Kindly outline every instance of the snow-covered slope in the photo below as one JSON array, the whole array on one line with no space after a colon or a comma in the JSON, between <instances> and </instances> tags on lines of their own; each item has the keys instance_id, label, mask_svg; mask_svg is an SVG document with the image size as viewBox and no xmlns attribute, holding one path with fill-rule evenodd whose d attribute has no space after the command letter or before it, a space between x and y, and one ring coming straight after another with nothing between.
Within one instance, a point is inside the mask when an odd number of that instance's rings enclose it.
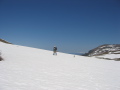
<instances>
[{"instance_id":1,"label":"snow-covered slope","mask_svg":"<svg viewBox=\"0 0 120 90\"><path fill-rule=\"evenodd\" d=\"M89 51L89 52L84 55L85 56L90 56L95 57L101 59L114 60L120 61L120 44L114 44L112 45L108 44L104 44L106 45L102 45Z\"/></svg>"},{"instance_id":2,"label":"snow-covered slope","mask_svg":"<svg viewBox=\"0 0 120 90\"><path fill-rule=\"evenodd\" d=\"M0 42L0 51L2 52L2 56L4 59L4 61L0 61L0 90L120 90L120 62L116 61L111 61L99 59L92 57L75 56L70 54L58 53L58 55L54 57L52 51L43 50L39 49L21 46L15 45L7 44Z\"/></svg>"},{"instance_id":3,"label":"snow-covered slope","mask_svg":"<svg viewBox=\"0 0 120 90\"><path fill-rule=\"evenodd\" d=\"M106 54L104 55L96 56L96 58L106 59L111 60L115 60L120 61L120 54Z\"/></svg>"},{"instance_id":4,"label":"snow-covered slope","mask_svg":"<svg viewBox=\"0 0 120 90\"><path fill-rule=\"evenodd\" d=\"M117 54L115 53L120 54L120 44L112 44L114 45L109 44L105 44L105 45L98 46L98 47L91 50L87 53L85 54L88 56L97 56L111 53L113 54Z\"/></svg>"}]
</instances>

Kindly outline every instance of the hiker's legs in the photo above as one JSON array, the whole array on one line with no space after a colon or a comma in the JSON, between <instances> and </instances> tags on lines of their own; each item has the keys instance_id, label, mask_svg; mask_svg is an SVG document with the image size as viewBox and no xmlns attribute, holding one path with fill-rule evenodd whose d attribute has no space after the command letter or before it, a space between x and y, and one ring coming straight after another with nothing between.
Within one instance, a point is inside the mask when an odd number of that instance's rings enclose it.
<instances>
[{"instance_id":1,"label":"hiker's legs","mask_svg":"<svg viewBox=\"0 0 120 90\"><path fill-rule=\"evenodd\" d=\"M55 50L53 53L54 56L56 54L57 56L57 52Z\"/></svg>"}]
</instances>

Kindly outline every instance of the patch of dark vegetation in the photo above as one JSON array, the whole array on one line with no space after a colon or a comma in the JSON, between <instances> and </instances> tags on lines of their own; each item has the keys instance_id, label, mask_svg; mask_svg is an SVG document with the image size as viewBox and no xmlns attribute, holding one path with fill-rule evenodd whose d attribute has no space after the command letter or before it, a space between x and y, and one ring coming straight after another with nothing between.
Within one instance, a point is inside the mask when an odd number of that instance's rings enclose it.
<instances>
[{"instance_id":1,"label":"patch of dark vegetation","mask_svg":"<svg viewBox=\"0 0 120 90\"><path fill-rule=\"evenodd\" d=\"M13 44L5 40L1 39L0 40L1 42L9 44Z\"/></svg>"},{"instance_id":2,"label":"patch of dark vegetation","mask_svg":"<svg viewBox=\"0 0 120 90\"><path fill-rule=\"evenodd\" d=\"M0 51L0 61L4 60L3 59L1 55L2 53Z\"/></svg>"},{"instance_id":3,"label":"patch of dark vegetation","mask_svg":"<svg viewBox=\"0 0 120 90\"><path fill-rule=\"evenodd\" d=\"M4 60L3 59L0 55L0 61Z\"/></svg>"}]
</instances>

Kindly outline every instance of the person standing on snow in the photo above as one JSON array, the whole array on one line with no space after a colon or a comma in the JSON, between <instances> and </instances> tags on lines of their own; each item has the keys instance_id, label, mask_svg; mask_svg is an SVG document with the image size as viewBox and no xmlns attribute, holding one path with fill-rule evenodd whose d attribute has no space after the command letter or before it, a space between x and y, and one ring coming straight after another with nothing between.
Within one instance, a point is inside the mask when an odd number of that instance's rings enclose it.
<instances>
[{"instance_id":1,"label":"person standing on snow","mask_svg":"<svg viewBox=\"0 0 120 90\"><path fill-rule=\"evenodd\" d=\"M57 56L57 47L55 45L53 48L53 55L55 55L56 54Z\"/></svg>"}]
</instances>

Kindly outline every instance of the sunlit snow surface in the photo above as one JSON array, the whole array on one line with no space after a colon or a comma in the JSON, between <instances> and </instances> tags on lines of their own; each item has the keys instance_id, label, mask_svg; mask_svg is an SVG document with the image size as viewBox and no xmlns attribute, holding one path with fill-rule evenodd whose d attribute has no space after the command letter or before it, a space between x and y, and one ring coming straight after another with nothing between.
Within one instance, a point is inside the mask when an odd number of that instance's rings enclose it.
<instances>
[{"instance_id":1,"label":"sunlit snow surface","mask_svg":"<svg viewBox=\"0 0 120 90\"><path fill-rule=\"evenodd\" d=\"M3 54L1 55L4 59L4 61L0 61L0 90L120 90L120 63L119 61L107 60L99 59L91 57L75 56L70 54L58 53L58 55L57 56L53 56L53 52L51 51L44 50L33 48L15 45L7 44L0 42L0 50Z\"/></svg>"},{"instance_id":2,"label":"sunlit snow surface","mask_svg":"<svg viewBox=\"0 0 120 90\"><path fill-rule=\"evenodd\" d=\"M100 57L103 58L101 57L106 58L112 59L119 58L120 58L120 54L107 54L105 55L97 56L98 58Z\"/></svg>"}]
</instances>

